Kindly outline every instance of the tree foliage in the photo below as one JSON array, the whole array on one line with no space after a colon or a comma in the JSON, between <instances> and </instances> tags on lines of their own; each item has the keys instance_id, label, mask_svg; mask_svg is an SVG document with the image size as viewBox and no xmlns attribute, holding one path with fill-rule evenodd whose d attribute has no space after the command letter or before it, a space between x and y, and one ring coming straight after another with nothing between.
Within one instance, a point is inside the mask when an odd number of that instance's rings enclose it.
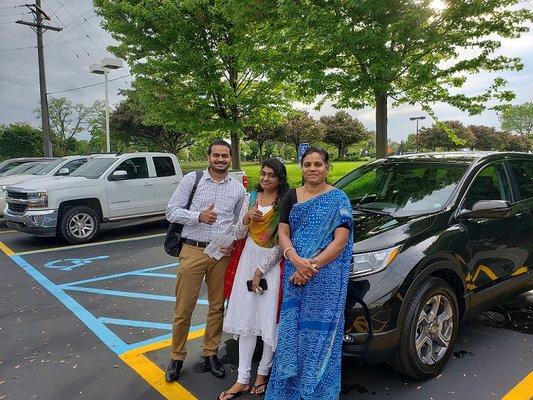
<instances>
[{"instance_id":1,"label":"tree foliage","mask_svg":"<svg viewBox=\"0 0 533 400\"><path fill-rule=\"evenodd\" d=\"M430 127L424 127L419 130L418 141L418 148L432 151L439 150L448 151L471 147L474 140L474 134L459 121L445 121L443 122L436 122Z\"/></svg>"},{"instance_id":2,"label":"tree foliage","mask_svg":"<svg viewBox=\"0 0 533 400\"><path fill-rule=\"evenodd\" d=\"M369 133L361 122L357 119L352 117L345 111L340 111L332 116L324 116L320 118L320 122L323 128L324 136L323 141L336 147L338 151L338 158L342 159L346 158L346 153L349 146L363 140L368 139Z\"/></svg>"},{"instance_id":3,"label":"tree foliage","mask_svg":"<svg viewBox=\"0 0 533 400\"><path fill-rule=\"evenodd\" d=\"M269 67L269 49L258 46L257 39L262 36L261 26L246 23L238 17L234 7L225 0L197 0L193 1L153 0L142 1L132 0L115 1L109 0L94 0L97 13L104 18L104 26L120 44L109 47L114 54L127 60L135 79L131 96L145 111L144 124L155 126L163 126L170 132L226 132L231 138L233 150L233 167L239 169L239 140L243 126L256 126L256 121L271 113L282 111L290 105L290 90L282 84L283 78Z\"/></svg>"},{"instance_id":4,"label":"tree foliage","mask_svg":"<svg viewBox=\"0 0 533 400\"><path fill-rule=\"evenodd\" d=\"M306 112L297 111L292 113L285 121L285 122L276 127L276 135L278 142L285 143L292 145L298 155L298 148L301 143L306 143L315 144L323 140L323 131L321 125L312 117Z\"/></svg>"},{"instance_id":5,"label":"tree foliage","mask_svg":"<svg viewBox=\"0 0 533 400\"><path fill-rule=\"evenodd\" d=\"M524 136L529 136L533 135L533 102L528 102L520 105L513 105L504 107L500 115L500 120L502 129L514 132Z\"/></svg>"},{"instance_id":6,"label":"tree foliage","mask_svg":"<svg viewBox=\"0 0 533 400\"><path fill-rule=\"evenodd\" d=\"M265 21L272 33L264 36L265 44L282 56L278 67L290 69L303 97L320 96L319 106L326 100L332 101L337 108L359 108L371 106L376 108L376 125L377 157L385 156L387 141L387 112L389 101L399 104L419 104L428 111L435 102L444 102L473 114L482 112L490 99L509 101L514 95L504 89L506 81L498 77L482 93L466 94L460 90L469 78L482 71L520 70L522 66L520 59L497 54L501 45L500 38L516 38L528 30L527 23L533 14L527 9L515 9L520 0L445 1L446 8L435 8L431 0L393 0L389 1L361 0L356 1L334 0L326 2L319 0L300 1L286 0L274 0L259 2L252 0L232 0L255 21Z\"/></svg>"},{"instance_id":7,"label":"tree foliage","mask_svg":"<svg viewBox=\"0 0 533 400\"><path fill-rule=\"evenodd\" d=\"M43 156L42 141L42 131L34 128L28 124L22 123L16 123L8 126L0 126L0 159L7 158L38 156Z\"/></svg>"},{"instance_id":8,"label":"tree foliage","mask_svg":"<svg viewBox=\"0 0 533 400\"><path fill-rule=\"evenodd\" d=\"M163 151L176 154L182 149L187 147L193 144L194 138L192 134L188 132L177 131L161 125L148 125L143 122L143 113L132 106L131 100L125 100L119 104L110 117L110 124L113 128L114 137L124 144L143 148L149 151Z\"/></svg>"}]
</instances>

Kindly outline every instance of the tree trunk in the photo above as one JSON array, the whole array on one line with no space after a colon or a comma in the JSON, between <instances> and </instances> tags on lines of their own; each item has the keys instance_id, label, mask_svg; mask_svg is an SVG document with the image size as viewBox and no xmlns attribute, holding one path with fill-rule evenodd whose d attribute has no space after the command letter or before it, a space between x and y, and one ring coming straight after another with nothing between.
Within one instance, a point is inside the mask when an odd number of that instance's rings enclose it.
<instances>
[{"instance_id":1,"label":"tree trunk","mask_svg":"<svg viewBox=\"0 0 533 400\"><path fill-rule=\"evenodd\" d=\"M378 159L386 157L387 143L387 125L388 121L387 112L387 97L388 97L386 93L382 93L375 91L376 113L376 158Z\"/></svg>"},{"instance_id":2,"label":"tree trunk","mask_svg":"<svg viewBox=\"0 0 533 400\"><path fill-rule=\"evenodd\" d=\"M346 158L346 150L347 150L345 146L341 146L338 148L339 158L341 160Z\"/></svg>"},{"instance_id":3,"label":"tree trunk","mask_svg":"<svg viewBox=\"0 0 533 400\"><path fill-rule=\"evenodd\" d=\"M241 169L240 160L239 153L240 155L239 138L239 133L236 129L231 132L231 136L232 158L232 169L236 170L240 170Z\"/></svg>"}]
</instances>

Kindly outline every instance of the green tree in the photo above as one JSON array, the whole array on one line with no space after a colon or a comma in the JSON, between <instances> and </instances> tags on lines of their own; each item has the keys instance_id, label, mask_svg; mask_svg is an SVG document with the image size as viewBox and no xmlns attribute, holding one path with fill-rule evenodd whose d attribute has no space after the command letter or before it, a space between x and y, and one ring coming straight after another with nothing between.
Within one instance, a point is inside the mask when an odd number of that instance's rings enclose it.
<instances>
[{"instance_id":1,"label":"green tree","mask_svg":"<svg viewBox=\"0 0 533 400\"><path fill-rule=\"evenodd\" d=\"M120 103L110 116L110 124L113 128L114 137L124 143L154 151L163 151L175 154L178 154L180 150L193 144L194 138L191 133L178 131L159 125L151 125L143 123L143 113L134 107L132 101L127 99Z\"/></svg>"},{"instance_id":2,"label":"green tree","mask_svg":"<svg viewBox=\"0 0 533 400\"><path fill-rule=\"evenodd\" d=\"M494 150L503 150L505 146L507 140L506 136L506 132L497 131L495 128L481 125L471 125L467 128L473 133L474 139L471 145L471 149L487 151Z\"/></svg>"},{"instance_id":3,"label":"green tree","mask_svg":"<svg viewBox=\"0 0 533 400\"><path fill-rule=\"evenodd\" d=\"M346 111L340 111L332 116L324 116L320 118L320 123L322 124L324 133L323 141L336 147L338 151L338 158L342 159L346 158L346 153L349 146L363 140L368 139L369 135L368 132L362 123L358 119L351 117Z\"/></svg>"},{"instance_id":4,"label":"green tree","mask_svg":"<svg viewBox=\"0 0 533 400\"><path fill-rule=\"evenodd\" d=\"M528 102L520 105L510 106L504 107L500 115L500 120L502 129L512 131L524 136L531 136L533 133L533 102Z\"/></svg>"},{"instance_id":5,"label":"green tree","mask_svg":"<svg viewBox=\"0 0 533 400\"><path fill-rule=\"evenodd\" d=\"M114 54L127 60L135 77L134 89L130 95L141 105L145 115L143 122L148 125L163 126L174 132L223 132L230 136L233 149L233 168L240 169L239 142L243 126L255 125L255 120L270 112L275 112L290 107L290 90L281 83L283 79L279 71L272 70L269 66L269 49L259 45L256 39L262 37L259 26L245 23L238 15L233 5L223 0L206 0L184 1L167 0L149 1L125 0L121 1L103 0L94 0L96 10L104 19L104 26L120 44L109 48Z\"/></svg>"},{"instance_id":6,"label":"green tree","mask_svg":"<svg viewBox=\"0 0 533 400\"><path fill-rule=\"evenodd\" d=\"M7 126L2 126L0 137L0 158L11 158L37 156L43 156L42 143L42 131L34 128L28 124L24 123L17 123Z\"/></svg>"},{"instance_id":7,"label":"green tree","mask_svg":"<svg viewBox=\"0 0 533 400\"><path fill-rule=\"evenodd\" d=\"M233 0L251 19L267 24L272 34L264 36L265 46L276 49L280 56L279 69L290 68L303 97L320 96L319 108L328 99L338 108L359 108L371 106L376 108L376 145L378 158L385 156L387 141L387 125L389 101L392 105L419 103L427 112L435 102L444 102L473 114L479 113L486 109L487 102L492 99L508 101L513 98L512 93L504 89L506 81L498 76L484 91L474 94L466 94L460 90L470 78L483 71L519 70L523 67L519 58L499 55L498 50L501 46L500 38L517 38L528 29L526 25L531 20L532 12L526 9L517 9L520 0L500 0L446 1L443 9L434 7L432 0L391 0L387 1L365 0L352 1L340 0L323 1L319 0L298 1L290 0L275 0L259 2L252 0Z\"/></svg>"},{"instance_id":8,"label":"green tree","mask_svg":"<svg viewBox=\"0 0 533 400\"><path fill-rule=\"evenodd\" d=\"M301 143L316 143L321 141L323 137L323 130L318 122L306 112L296 111L289 116L284 123L276 127L276 137L279 142L292 145L298 155L298 148Z\"/></svg>"},{"instance_id":9,"label":"green tree","mask_svg":"<svg viewBox=\"0 0 533 400\"><path fill-rule=\"evenodd\" d=\"M418 141L418 148L434 151L438 149L447 151L452 150L456 150L462 148L473 148L472 144L474 143L474 136L471 131L458 121L445 121L443 122L436 122L430 127L424 127L419 130Z\"/></svg>"},{"instance_id":10,"label":"green tree","mask_svg":"<svg viewBox=\"0 0 533 400\"><path fill-rule=\"evenodd\" d=\"M514 151L527 152L533 150L533 145L531 140L525 136L513 134L509 132L502 132L505 140L501 149L507 151Z\"/></svg>"},{"instance_id":11,"label":"green tree","mask_svg":"<svg viewBox=\"0 0 533 400\"><path fill-rule=\"evenodd\" d=\"M251 155L252 157L256 156L259 160L263 160L264 156L264 149L267 142L275 140L278 134L274 125L261 125L259 126L248 126L243 129L245 139L253 141L257 144L257 152L254 151Z\"/></svg>"}]
</instances>

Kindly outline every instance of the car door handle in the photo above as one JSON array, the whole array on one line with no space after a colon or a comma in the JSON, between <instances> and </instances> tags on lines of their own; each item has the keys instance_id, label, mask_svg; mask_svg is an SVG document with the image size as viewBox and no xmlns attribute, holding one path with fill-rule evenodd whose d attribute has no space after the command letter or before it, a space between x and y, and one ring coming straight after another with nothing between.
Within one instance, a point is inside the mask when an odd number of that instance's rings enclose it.
<instances>
[{"instance_id":1,"label":"car door handle","mask_svg":"<svg viewBox=\"0 0 533 400\"><path fill-rule=\"evenodd\" d=\"M174 184L178 184L180 182L175 180L170 183Z\"/></svg>"},{"instance_id":2,"label":"car door handle","mask_svg":"<svg viewBox=\"0 0 533 400\"><path fill-rule=\"evenodd\" d=\"M155 185L152 183L143 183L142 186L149 187Z\"/></svg>"}]
</instances>

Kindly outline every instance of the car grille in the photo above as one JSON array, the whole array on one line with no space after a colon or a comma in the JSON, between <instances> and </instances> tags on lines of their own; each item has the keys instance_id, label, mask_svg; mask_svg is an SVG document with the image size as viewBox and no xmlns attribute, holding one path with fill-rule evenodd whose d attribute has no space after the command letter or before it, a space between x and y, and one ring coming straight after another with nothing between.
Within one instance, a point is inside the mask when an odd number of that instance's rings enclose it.
<instances>
[{"instance_id":1,"label":"car grille","mask_svg":"<svg viewBox=\"0 0 533 400\"><path fill-rule=\"evenodd\" d=\"M19 213L21 214L25 212L27 207L27 205L25 204L16 204L8 203L8 210L14 213Z\"/></svg>"},{"instance_id":2,"label":"car grille","mask_svg":"<svg viewBox=\"0 0 533 400\"><path fill-rule=\"evenodd\" d=\"M21 192L7 191L7 197L14 199L25 200L28 198L27 193Z\"/></svg>"}]
</instances>

